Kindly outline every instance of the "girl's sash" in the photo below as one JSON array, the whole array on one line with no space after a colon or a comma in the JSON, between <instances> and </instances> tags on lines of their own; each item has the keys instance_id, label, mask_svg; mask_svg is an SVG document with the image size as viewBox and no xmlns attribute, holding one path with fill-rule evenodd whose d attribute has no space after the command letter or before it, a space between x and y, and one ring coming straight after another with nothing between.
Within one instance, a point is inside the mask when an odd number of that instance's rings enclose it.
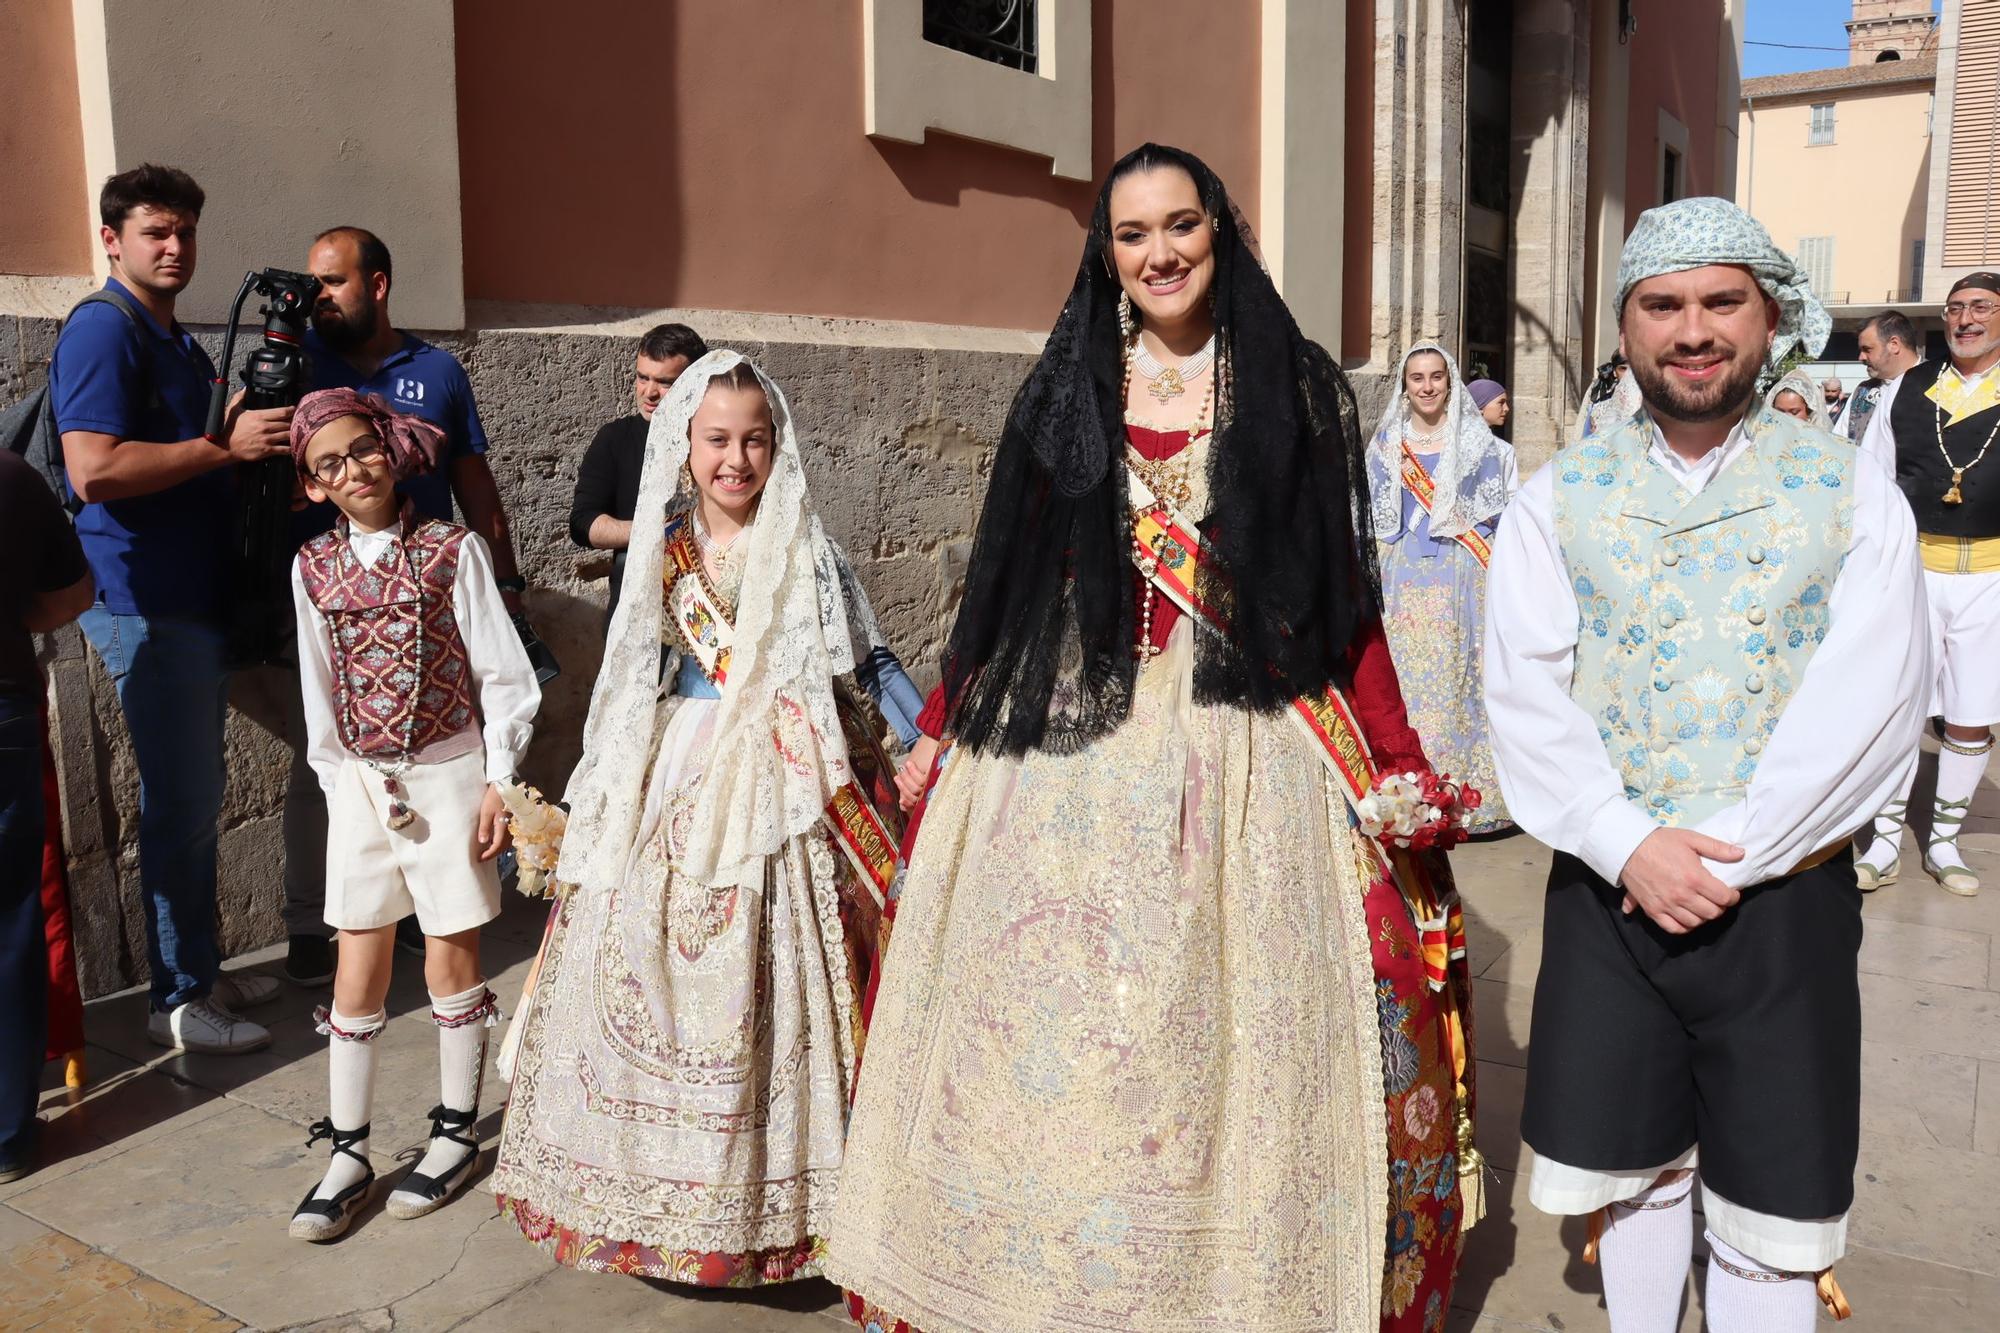
<instances>
[{"instance_id":1,"label":"girl's sash","mask_svg":"<svg viewBox=\"0 0 2000 1333\"><path fill-rule=\"evenodd\" d=\"M733 614L708 580L689 521L682 518L668 535L665 573L667 610L686 652L692 655L710 682L720 690L726 682L733 636ZM858 784L851 780L836 790L822 814L830 832L880 909L886 902L900 870L896 842Z\"/></svg>"},{"instance_id":2,"label":"girl's sash","mask_svg":"<svg viewBox=\"0 0 2000 1333\"><path fill-rule=\"evenodd\" d=\"M1436 485L1427 470L1405 441L1403 448L1402 481L1428 516L1431 514ZM1463 546L1478 562L1483 570L1490 564L1491 546L1476 530L1468 529L1452 538Z\"/></svg>"},{"instance_id":3,"label":"girl's sash","mask_svg":"<svg viewBox=\"0 0 2000 1333\"><path fill-rule=\"evenodd\" d=\"M1422 857L1405 850L1390 850L1376 839L1362 836L1381 875L1401 893L1415 923L1429 986L1443 995L1446 1032L1456 1083L1456 1130L1467 1228L1484 1214L1482 1159L1473 1144L1469 1074L1471 1061L1464 1010L1469 1000L1451 985L1450 964L1465 958L1465 933L1461 907L1444 857ZM1218 613L1197 595L1197 570L1214 560L1197 533L1156 496L1135 471L1128 468L1133 560L1144 578L1200 625L1219 635L1227 630ZM1336 778L1354 820L1356 804L1374 790L1377 770L1351 706L1331 681L1320 693L1295 699L1288 715L1312 738L1316 751Z\"/></svg>"}]
</instances>

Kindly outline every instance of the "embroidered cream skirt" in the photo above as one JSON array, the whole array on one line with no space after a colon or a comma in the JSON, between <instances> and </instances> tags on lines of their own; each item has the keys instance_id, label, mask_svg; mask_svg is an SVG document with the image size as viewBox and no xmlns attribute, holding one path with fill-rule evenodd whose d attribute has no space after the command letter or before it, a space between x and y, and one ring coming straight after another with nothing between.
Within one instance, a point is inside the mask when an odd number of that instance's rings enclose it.
<instances>
[{"instance_id":1,"label":"embroidered cream skirt","mask_svg":"<svg viewBox=\"0 0 2000 1333\"><path fill-rule=\"evenodd\" d=\"M748 1285L816 1274L837 1186L856 1051L858 1007L840 920L845 865L820 830L793 840L767 862L762 888L714 890L676 876L670 861L702 773L715 703L684 699L669 719L649 786L641 843L625 881L607 891L579 887L558 907L529 1011L491 1188L525 1233L569 1265L711 1285Z\"/></svg>"},{"instance_id":2,"label":"embroidered cream skirt","mask_svg":"<svg viewBox=\"0 0 2000 1333\"><path fill-rule=\"evenodd\" d=\"M1380 1318L1387 1205L1382 1049L1359 857L1340 798L1305 739L1287 719L1192 703L1187 621L1164 655L1143 669L1133 716L1114 734L1076 756L956 757L934 791L904 887L874 1014L825 1271L869 1306L924 1330L1375 1330Z\"/></svg>"}]
</instances>

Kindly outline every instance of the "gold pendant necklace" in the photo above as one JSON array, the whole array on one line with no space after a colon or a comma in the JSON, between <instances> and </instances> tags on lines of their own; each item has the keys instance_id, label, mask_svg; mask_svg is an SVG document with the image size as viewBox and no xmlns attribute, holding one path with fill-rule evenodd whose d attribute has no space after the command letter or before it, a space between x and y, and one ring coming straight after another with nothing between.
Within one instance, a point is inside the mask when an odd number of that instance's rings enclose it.
<instances>
[{"instance_id":1,"label":"gold pendant necklace","mask_svg":"<svg viewBox=\"0 0 2000 1333\"><path fill-rule=\"evenodd\" d=\"M1150 386L1148 391L1160 403L1165 404L1174 398L1184 394L1185 388L1179 370L1166 367Z\"/></svg>"},{"instance_id":2,"label":"gold pendant necklace","mask_svg":"<svg viewBox=\"0 0 2000 1333\"><path fill-rule=\"evenodd\" d=\"M1964 476L1981 461L1992 444L1996 436L2000 436L2000 419L1996 421L1975 457L1962 467L1955 464L1946 448L1944 440L1945 414L1943 407L1934 403L1936 435L1939 450L1952 474L1951 485L1942 493L1941 502L1946 505L1955 506L1963 503L1962 484Z\"/></svg>"}]
</instances>

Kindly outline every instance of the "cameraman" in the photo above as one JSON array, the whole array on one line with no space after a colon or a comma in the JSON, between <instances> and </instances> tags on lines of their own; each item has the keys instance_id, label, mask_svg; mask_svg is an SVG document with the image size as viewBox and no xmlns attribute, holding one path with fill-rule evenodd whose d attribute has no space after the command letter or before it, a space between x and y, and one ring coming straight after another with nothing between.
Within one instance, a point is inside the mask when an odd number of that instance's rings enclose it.
<instances>
[{"instance_id":1,"label":"cameraman","mask_svg":"<svg viewBox=\"0 0 2000 1333\"><path fill-rule=\"evenodd\" d=\"M214 368L207 354L174 318L175 301L194 276L203 191L186 172L148 164L108 178L100 195L101 237L111 268L106 290L120 301L78 307L60 333L50 368L50 395L71 490L83 504L75 526L98 592L81 625L114 684L132 741L140 782L139 856L151 974L150 1040L165 1047L229 1054L257 1049L269 1041L269 1032L234 1011L275 997L276 981L252 974L220 975L216 912L218 822L224 793L224 728L227 688L222 617L234 479L228 465L287 455L290 409L231 410L221 441L203 438Z\"/></svg>"},{"instance_id":2,"label":"cameraman","mask_svg":"<svg viewBox=\"0 0 2000 1333\"><path fill-rule=\"evenodd\" d=\"M519 572L507 514L486 456L488 445L467 373L453 354L393 325L389 307L394 265L386 243L365 228L343 225L321 232L310 246L307 269L321 283L306 344L312 389L342 387L381 396L396 410L430 420L446 433L446 450L437 472L404 480L399 487L419 514L452 522L454 498L466 526L486 540L504 604L522 628L526 583ZM286 972L304 985L332 974L329 927L324 922L324 849L326 814L320 788L297 749L286 805L286 921L291 940ZM300 544L334 525L332 505L309 506L293 532ZM399 931L399 944L421 953L422 935L407 918Z\"/></svg>"}]
</instances>

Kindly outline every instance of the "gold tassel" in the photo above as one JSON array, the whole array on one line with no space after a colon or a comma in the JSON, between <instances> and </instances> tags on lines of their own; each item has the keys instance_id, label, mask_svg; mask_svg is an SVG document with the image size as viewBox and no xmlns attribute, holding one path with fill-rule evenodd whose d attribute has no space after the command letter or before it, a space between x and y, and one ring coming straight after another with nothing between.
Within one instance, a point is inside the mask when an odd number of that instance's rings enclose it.
<instances>
[{"instance_id":1,"label":"gold tassel","mask_svg":"<svg viewBox=\"0 0 2000 1333\"><path fill-rule=\"evenodd\" d=\"M84 1049L80 1048L65 1054L65 1086L70 1089L82 1089L87 1083L87 1074Z\"/></svg>"},{"instance_id":2,"label":"gold tassel","mask_svg":"<svg viewBox=\"0 0 2000 1333\"><path fill-rule=\"evenodd\" d=\"M1606 1209L1601 1208L1589 1214L1587 1220L1587 1238L1582 1253L1583 1262L1590 1265L1596 1265L1598 1261L1601 1236L1606 1220Z\"/></svg>"},{"instance_id":3,"label":"gold tassel","mask_svg":"<svg viewBox=\"0 0 2000 1333\"><path fill-rule=\"evenodd\" d=\"M1837 1281L1833 1269L1829 1268L1817 1275L1816 1292L1834 1321L1844 1321L1851 1317L1852 1310Z\"/></svg>"},{"instance_id":4,"label":"gold tassel","mask_svg":"<svg viewBox=\"0 0 2000 1333\"><path fill-rule=\"evenodd\" d=\"M1475 1145L1473 1127L1465 1088L1461 1083L1455 1101L1455 1133L1458 1149L1458 1172L1463 1214L1462 1231L1470 1231L1485 1215L1485 1159Z\"/></svg>"}]
</instances>

